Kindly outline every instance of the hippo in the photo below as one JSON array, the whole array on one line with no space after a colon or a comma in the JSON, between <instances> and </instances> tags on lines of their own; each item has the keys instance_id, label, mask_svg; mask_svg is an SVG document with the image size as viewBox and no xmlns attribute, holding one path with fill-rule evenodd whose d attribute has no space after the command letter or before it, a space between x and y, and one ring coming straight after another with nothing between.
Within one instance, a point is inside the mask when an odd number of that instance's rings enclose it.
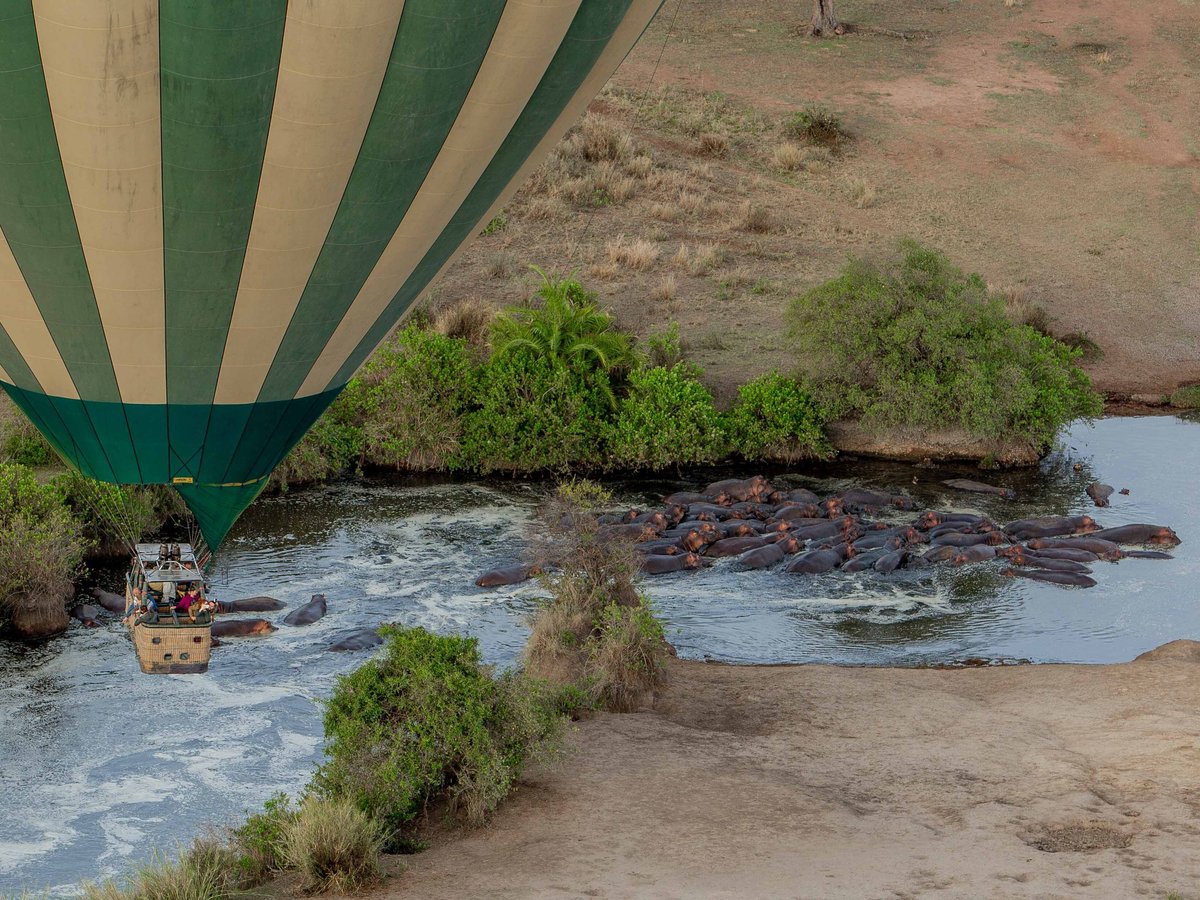
<instances>
[{"instance_id":1,"label":"hippo","mask_svg":"<svg viewBox=\"0 0 1200 900\"><path fill-rule=\"evenodd\" d=\"M283 620L283 624L296 627L312 624L325 616L327 612L326 598L324 594L315 594L309 602L289 613Z\"/></svg>"},{"instance_id":2,"label":"hippo","mask_svg":"<svg viewBox=\"0 0 1200 900\"><path fill-rule=\"evenodd\" d=\"M914 524L918 529L929 530L941 525L951 524L969 526L978 525L986 521L984 516L967 513L949 513L930 510L922 513Z\"/></svg>"},{"instance_id":3,"label":"hippo","mask_svg":"<svg viewBox=\"0 0 1200 900\"><path fill-rule=\"evenodd\" d=\"M942 483L946 486L958 491L995 495L1007 500L1015 500L1017 496L1014 490L967 479L947 479Z\"/></svg>"},{"instance_id":4,"label":"hippo","mask_svg":"<svg viewBox=\"0 0 1200 900\"><path fill-rule=\"evenodd\" d=\"M1074 586L1087 588L1096 586L1097 582L1087 574L1039 570L1007 569L1001 573L1009 577L1018 577L1066 586Z\"/></svg>"},{"instance_id":5,"label":"hippo","mask_svg":"<svg viewBox=\"0 0 1200 900\"><path fill-rule=\"evenodd\" d=\"M891 506L900 509L908 510L913 508L914 502L911 498L900 495L894 495L884 492L858 489L846 491L840 495L843 505L848 508L861 509L880 509Z\"/></svg>"},{"instance_id":6,"label":"hippo","mask_svg":"<svg viewBox=\"0 0 1200 900\"><path fill-rule=\"evenodd\" d=\"M88 604L80 604L72 608L70 612L71 617L77 619L84 627L91 628L95 628L100 627L100 623L96 620L102 615L100 606Z\"/></svg>"},{"instance_id":7,"label":"hippo","mask_svg":"<svg viewBox=\"0 0 1200 900\"><path fill-rule=\"evenodd\" d=\"M638 515L631 520L630 524L639 524L653 529L657 533L661 533L666 530L669 524L667 517L662 511L652 511Z\"/></svg>"},{"instance_id":8,"label":"hippo","mask_svg":"<svg viewBox=\"0 0 1200 900\"><path fill-rule=\"evenodd\" d=\"M1036 538L1028 541L1028 547L1035 550L1056 549L1076 549L1083 550L1096 554L1100 559L1111 560L1118 560L1124 557L1124 552L1118 544L1108 540L1091 537L1060 537L1058 538Z\"/></svg>"},{"instance_id":9,"label":"hippo","mask_svg":"<svg viewBox=\"0 0 1200 900\"><path fill-rule=\"evenodd\" d=\"M840 498L832 497L821 501L817 505L821 512L822 516L832 519L843 515L845 511L843 502Z\"/></svg>"},{"instance_id":10,"label":"hippo","mask_svg":"<svg viewBox=\"0 0 1200 900\"><path fill-rule=\"evenodd\" d=\"M704 554L709 557L722 557L739 555L747 551L757 549L767 545L769 541L765 538L756 535L752 536L725 538L710 545Z\"/></svg>"},{"instance_id":11,"label":"hippo","mask_svg":"<svg viewBox=\"0 0 1200 900\"><path fill-rule=\"evenodd\" d=\"M996 547L986 544L981 544L958 549L961 551L951 559L951 563L955 566L985 561L996 558Z\"/></svg>"},{"instance_id":12,"label":"hippo","mask_svg":"<svg viewBox=\"0 0 1200 900\"><path fill-rule=\"evenodd\" d=\"M1153 559L1168 560L1175 558L1172 554L1160 551L1134 550L1125 552L1125 556L1128 558Z\"/></svg>"},{"instance_id":13,"label":"hippo","mask_svg":"<svg viewBox=\"0 0 1200 900\"><path fill-rule=\"evenodd\" d=\"M781 549L784 554L789 555L793 555L802 551L807 543L795 537L785 533L779 533L778 538L773 539L773 543ZM769 536L767 540L772 540Z\"/></svg>"},{"instance_id":14,"label":"hippo","mask_svg":"<svg viewBox=\"0 0 1200 900\"><path fill-rule=\"evenodd\" d=\"M835 549L820 549L818 550L810 550L799 554L789 563L785 566L784 571L793 574L818 574L831 571L839 566L845 557Z\"/></svg>"},{"instance_id":15,"label":"hippo","mask_svg":"<svg viewBox=\"0 0 1200 900\"><path fill-rule=\"evenodd\" d=\"M283 602L274 598L263 596L245 598L232 601L218 603L219 612L263 612L279 610L286 606Z\"/></svg>"},{"instance_id":16,"label":"hippo","mask_svg":"<svg viewBox=\"0 0 1200 900\"><path fill-rule=\"evenodd\" d=\"M1099 527L1095 520L1086 515L1069 517L1057 516L1047 516L1015 521L1004 526L1004 531L1016 540L1084 534L1096 531Z\"/></svg>"},{"instance_id":17,"label":"hippo","mask_svg":"<svg viewBox=\"0 0 1200 900\"><path fill-rule=\"evenodd\" d=\"M960 548L949 545L939 545L925 552L921 558L931 563L942 562L948 562L954 559L958 554Z\"/></svg>"},{"instance_id":18,"label":"hippo","mask_svg":"<svg viewBox=\"0 0 1200 900\"><path fill-rule=\"evenodd\" d=\"M125 612L127 605L126 600L124 596L97 588L93 588L90 593L93 598L105 609L110 612L121 614Z\"/></svg>"},{"instance_id":19,"label":"hippo","mask_svg":"<svg viewBox=\"0 0 1200 900\"><path fill-rule=\"evenodd\" d=\"M806 540L818 539L835 536L846 536L853 533L857 536L858 531L856 523L849 516L836 519L795 526L792 533L799 538Z\"/></svg>"},{"instance_id":20,"label":"hippo","mask_svg":"<svg viewBox=\"0 0 1200 900\"><path fill-rule=\"evenodd\" d=\"M650 555L676 555L684 551L683 550L677 540L667 538L643 542L635 545L635 550L640 553Z\"/></svg>"},{"instance_id":21,"label":"hippo","mask_svg":"<svg viewBox=\"0 0 1200 900\"><path fill-rule=\"evenodd\" d=\"M735 517L728 507L709 503L698 503L689 505L687 513L689 519L696 519L713 522L726 520Z\"/></svg>"},{"instance_id":22,"label":"hippo","mask_svg":"<svg viewBox=\"0 0 1200 900\"><path fill-rule=\"evenodd\" d=\"M881 549L890 552L898 549L907 543L899 535L876 532L855 540L853 544L856 554L866 551Z\"/></svg>"},{"instance_id":23,"label":"hippo","mask_svg":"<svg viewBox=\"0 0 1200 900\"><path fill-rule=\"evenodd\" d=\"M480 575L474 582L477 587L494 587L512 585L525 582L542 571L538 567L526 565L515 565L491 570Z\"/></svg>"},{"instance_id":24,"label":"hippo","mask_svg":"<svg viewBox=\"0 0 1200 900\"><path fill-rule=\"evenodd\" d=\"M790 502L777 507L770 521L774 522L783 521L813 520L822 518L822 510L815 504L799 504Z\"/></svg>"},{"instance_id":25,"label":"hippo","mask_svg":"<svg viewBox=\"0 0 1200 900\"><path fill-rule=\"evenodd\" d=\"M1096 507L1108 507L1110 504L1109 498L1114 492L1114 487L1098 482L1093 482L1086 487L1085 492L1093 501Z\"/></svg>"},{"instance_id":26,"label":"hippo","mask_svg":"<svg viewBox=\"0 0 1200 900\"><path fill-rule=\"evenodd\" d=\"M648 525L629 523L625 524L605 525L600 527L597 534L599 539L603 541L621 541L636 542L659 536L659 532Z\"/></svg>"},{"instance_id":27,"label":"hippo","mask_svg":"<svg viewBox=\"0 0 1200 900\"><path fill-rule=\"evenodd\" d=\"M760 475L745 480L731 479L716 482L705 487L704 493L711 495L725 495L733 502L741 502L758 499L770 492L772 488L766 478Z\"/></svg>"},{"instance_id":28,"label":"hippo","mask_svg":"<svg viewBox=\"0 0 1200 900\"><path fill-rule=\"evenodd\" d=\"M254 619L220 619L212 623L211 630L212 635L219 638L264 635L278 630L271 623L264 619L256 618Z\"/></svg>"},{"instance_id":29,"label":"hippo","mask_svg":"<svg viewBox=\"0 0 1200 900\"><path fill-rule=\"evenodd\" d=\"M882 549L868 551L857 555L845 562L841 568L843 572L851 573L858 572L873 568L875 563L890 552Z\"/></svg>"},{"instance_id":30,"label":"hippo","mask_svg":"<svg viewBox=\"0 0 1200 900\"><path fill-rule=\"evenodd\" d=\"M1005 536L998 532L985 532L977 534L966 534L951 531L942 533L930 539L930 543L935 546L946 545L960 547L967 547L982 544L989 544L994 546L1007 543Z\"/></svg>"},{"instance_id":31,"label":"hippo","mask_svg":"<svg viewBox=\"0 0 1200 900\"><path fill-rule=\"evenodd\" d=\"M685 534L676 539L678 545L683 549L690 552L698 552L710 544L715 542L715 540L709 540L707 536L698 529L691 529Z\"/></svg>"},{"instance_id":32,"label":"hippo","mask_svg":"<svg viewBox=\"0 0 1200 900\"><path fill-rule=\"evenodd\" d=\"M734 537L757 536L760 532L760 527L755 527L755 524L742 520L730 520L730 521L719 523L718 528L723 537L729 538Z\"/></svg>"},{"instance_id":33,"label":"hippo","mask_svg":"<svg viewBox=\"0 0 1200 900\"><path fill-rule=\"evenodd\" d=\"M1083 574L1090 574L1092 570L1082 563L1064 559L1057 559L1037 556L1035 552L1018 552L1014 554L1005 554L1014 566L1065 572L1073 572Z\"/></svg>"},{"instance_id":34,"label":"hippo","mask_svg":"<svg viewBox=\"0 0 1200 900\"><path fill-rule=\"evenodd\" d=\"M788 491L783 495L786 501L804 504L810 504L815 505L819 503L821 498L816 494L809 490L800 488Z\"/></svg>"},{"instance_id":35,"label":"hippo","mask_svg":"<svg viewBox=\"0 0 1200 900\"><path fill-rule=\"evenodd\" d=\"M755 570L767 568L780 562L785 558L785 552L777 542L746 552L738 557L737 563L740 568L751 570Z\"/></svg>"},{"instance_id":36,"label":"hippo","mask_svg":"<svg viewBox=\"0 0 1200 900\"><path fill-rule=\"evenodd\" d=\"M875 561L873 568L876 572L885 574L890 573L904 565L908 560L909 552L906 548L897 549L885 554Z\"/></svg>"},{"instance_id":37,"label":"hippo","mask_svg":"<svg viewBox=\"0 0 1200 900\"><path fill-rule=\"evenodd\" d=\"M329 652L348 652L369 649L382 645L384 641L376 629L365 628L345 634L326 648Z\"/></svg>"},{"instance_id":38,"label":"hippo","mask_svg":"<svg viewBox=\"0 0 1200 900\"><path fill-rule=\"evenodd\" d=\"M679 506L686 507L694 503L710 503L714 502L714 498L710 495L704 493L694 492L676 492L666 497L664 503L670 506Z\"/></svg>"},{"instance_id":39,"label":"hippo","mask_svg":"<svg viewBox=\"0 0 1200 900\"><path fill-rule=\"evenodd\" d=\"M1067 548L1046 548L1037 550L1018 546L1006 549L1044 558L1068 560L1081 563L1089 563L1098 561L1100 557L1095 553L1086 550Z\"/></svg>"},{"instance_id":40,"label":"hippo","mask_svg":"<svg viewBox=\"0 0 1200 900\"><path fill-rule=\"evenodd\" d=\"M687 513L687 506L680 504L672 504L668 503L662 508L662 513L666 519L669 526L674 526L683 521Z\"/></svg>"},{"instance_id":41,"label":"hippo","mask_svg":"<svg viewBox=\"0 0 1200 900\"><path fill-rule=\"evenodd\" d=\"M686 553L673 556L659 555L650 555L643 558L640 563L640 570L644 573L650 575L664 574L699 568L703 565L699 556L693 553Z\"/></svg>"},{"instance_id":42,"label":"hippo","mask_svg":"<svg viewBox=\"0 0 1200 900\"><path fill-rule=\"evenodd\" d=\"M1097 539L1106 540L1119 544L1153 544L1172 547L1179 545L1181 541L1177 534L1170 528L1165 526L1148 524L1129 524L1110 528L1102 529L1091 532L1090 536Z\"/></svg>"}]
</instances>

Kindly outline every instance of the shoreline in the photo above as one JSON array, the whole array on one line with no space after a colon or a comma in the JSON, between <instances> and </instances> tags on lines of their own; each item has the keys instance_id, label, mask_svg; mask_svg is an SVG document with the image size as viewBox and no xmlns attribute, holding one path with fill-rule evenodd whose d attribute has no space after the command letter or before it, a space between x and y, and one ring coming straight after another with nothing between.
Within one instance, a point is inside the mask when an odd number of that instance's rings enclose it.
<instances>
[{"instance_id":1,"label":"shoreline","mask_svg":"<svg viewBox=\"0 0 1200 900\"><path fill-rule=\"evenodd\" d=\"M430 850L403 859L409 868L371 896L491 896L910 898L931 896L1028 897L1193 896L1200 881L1200 795L1194 787L1200 714L1193 703L1200 680L1200 643L1181 639L1118 665L1047 664L951 670L816 665L737 665L671 660L669 683L651 705L632 715L601 714L577 724L570 754L560 765L530 775L485 828L469 832L439 830Z\"/></svg>"}]
</instances>

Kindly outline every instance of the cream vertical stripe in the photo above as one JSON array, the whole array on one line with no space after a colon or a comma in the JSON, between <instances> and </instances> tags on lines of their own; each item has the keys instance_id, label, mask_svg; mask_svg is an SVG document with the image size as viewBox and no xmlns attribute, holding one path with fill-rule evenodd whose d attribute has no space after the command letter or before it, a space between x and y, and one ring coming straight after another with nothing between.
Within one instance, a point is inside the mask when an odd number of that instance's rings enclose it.
<instances>
[{"instance_id":1,"label":"cream vertical stripe","mask_svg":"<svg viewBox=\"0 0 1200 900\"><path fill-rule=\"evenodd\" d=\"M379 261L301 387L298 397L322 392L325 387L441 233L487 167L530 98L574 18L582 0L508 0L483 63L443 147L404 218Z\"/></svg>"},{"instance_id":2,"label":"cream vertical stripe","mask_svg":"<svg viewBox=\"0 0 1200 900\"><path fill-rule=\"evenodd\" d=\"M158 22L158 0L33 0L37 34L57 139L82 246L121 396L125 403L166 403L166 365L162 354L164 324L163 228L161 202L161 179Z\"/></svg>"},{"instance_id":3,"label":"cream vertical stripe","mask_svg":"<svg viewBox=\"0 0 1200 900\"><path fill-rule=\"evenodd\" d=\"M0 366L0 380L9 384L13 384L12 380L5 370Z\"/></svg>"},{"instance_id":4,"label":"cream vertical stripe","mask_svg":"<svg viewBox=\"0 0 1200 900\"><path fill-rule=\"evenodd\" d=\"M485 224L493 219L549 155L553 149L584 113L591 102L601 91L660 8L662 0L633 0L626 18L617 29L587 78L516 175L470 233L476 235ZM472 242L469 238L456 248L429 284L435 283L459 258Z\"/></svg>"},{"instance_id":5,"label":"cream vertical stripe","mask_svg":"<svg viewBox=\"0 0 1200 900\"><path fill-rule=\"evenodd\" d=\"M14 344L46 394L74 399L79 397L74 384L6 240L0 230L0 319ZM12 383L11 379L4 375L4 380Z\"/></svg>"},{"instance_id":6,"label":"cream vertical stripe","mask_svg":"<svg viewBox=\"0 0 1200 900\"><path fill-rule=\"evenodd\" d=\"M388 65L403 5L401 0L290 0L285 26L280 69L262 175L247 252L224 353L215 403L251 403L255 402L330 229L358 155L346 149L359 147L367 130Z\"/></svg>"}]
</instances>

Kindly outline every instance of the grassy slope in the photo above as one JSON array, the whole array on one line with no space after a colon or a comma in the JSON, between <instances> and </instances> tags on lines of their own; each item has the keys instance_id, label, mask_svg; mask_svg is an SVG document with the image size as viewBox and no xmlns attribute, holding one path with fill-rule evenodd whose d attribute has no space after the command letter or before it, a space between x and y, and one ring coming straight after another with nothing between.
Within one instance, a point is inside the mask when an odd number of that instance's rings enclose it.
<instances>
[{"instance_id":1,"label":"grassy slope","mask_svg":"<svg viewBox=\"0 0 1200 900\"><path fill-rule=\"evenodd\" d=\"M909 0L844 1L839 8L859 33L829 41L798 37L793 30L799 4L785 0L689 0L664 43L676 0L671 0L593 109L598 125L631 133L636 147L600 175L574 148L532 181L505 212L506 226L479 239L428 298L435 309L473 300L496 306L520 300L531 288L526 264L580 270L627 326L642 334L675 319L720 397L728 399L736 383L786 361L781 313L788 294L834 274L848 253L876 253L906 234L940 247L957 262L1051 312L1057 333L1086 332L1104 351L1089 367L1100 389L1157 394L1200 377L1200 123L1200 59L1187 51L1200 41L1200 5L1190 0L1159 4L1133 17L1115 0L913 2ZM850 151L836 157L793 151L788 172L782 123L793 110L814 101L833 105L856 138Z\"/></svg>"}]
</instances>

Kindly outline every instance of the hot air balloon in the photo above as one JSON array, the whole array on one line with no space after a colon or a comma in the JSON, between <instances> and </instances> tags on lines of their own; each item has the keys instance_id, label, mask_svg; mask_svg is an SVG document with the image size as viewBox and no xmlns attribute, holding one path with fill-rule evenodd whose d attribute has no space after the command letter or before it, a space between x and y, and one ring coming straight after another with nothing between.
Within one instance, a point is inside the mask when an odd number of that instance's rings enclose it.
<instances>
[{"instance_id":1,"label":"hot air balloon","mask_svg":"<svg viewBox=\"0 0 1200 900\"><path fill-rule=\"evenodd\" d=\"M175 484L214 549L280 462L429 284L577 119L653 18L662 0L0 0L0 383L61 455L84 474L110 483Z\"/></svg>"}]
</instances>

